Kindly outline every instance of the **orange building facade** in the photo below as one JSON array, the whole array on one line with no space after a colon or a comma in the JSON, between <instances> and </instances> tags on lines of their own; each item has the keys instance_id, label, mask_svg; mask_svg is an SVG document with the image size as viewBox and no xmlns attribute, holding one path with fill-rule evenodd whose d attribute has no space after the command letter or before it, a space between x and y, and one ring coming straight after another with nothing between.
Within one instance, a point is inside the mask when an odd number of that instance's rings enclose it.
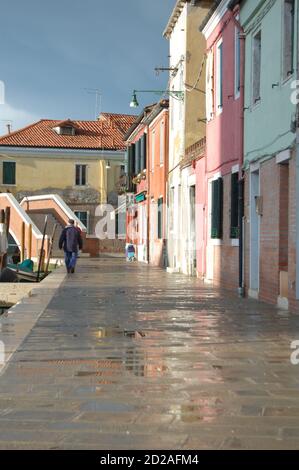
<instances>
[{"instance_id":1,"label":"orange building facade","mask_svg":"<svg viewBox=\"0 0 299 470\"><path fill-rule=\"evenodd\" d=\"M169 104L168 100L162 100L157 104L145 107L137 120L125 136L128 148L127 153L127 163L128 187L129 191L127 209L127 234L126 238L127 244L133 244L135 248L135 256L138 261L144 262L163 267L167 267L166 250L166 183L168 175L168 110Z\"/></svg>"}]
</instances>

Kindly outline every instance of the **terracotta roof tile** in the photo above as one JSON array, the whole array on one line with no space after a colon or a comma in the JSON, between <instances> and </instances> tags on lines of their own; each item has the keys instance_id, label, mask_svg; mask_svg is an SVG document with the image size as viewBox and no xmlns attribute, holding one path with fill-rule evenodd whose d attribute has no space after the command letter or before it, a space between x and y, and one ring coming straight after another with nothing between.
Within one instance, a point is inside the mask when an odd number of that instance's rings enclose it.
<instances>
[{"instance_id":1,"label":"terracotta roof tile","mask_svg":"<svg viewBox=\"0 0 299 470\"><path fill-rule=\"evenodd\" d=\"M123 137L125 133L138 117L130 115L106 113L102 113L98 121L71 121L76 129L75 135L60 135L53 129L60 124L70 125L70 120L51 120L43 119L24 128L6 135L0 138L0 146L47 148L84 149L111 150L121 150L126 148Z\"/></svg>"}]
</instances>

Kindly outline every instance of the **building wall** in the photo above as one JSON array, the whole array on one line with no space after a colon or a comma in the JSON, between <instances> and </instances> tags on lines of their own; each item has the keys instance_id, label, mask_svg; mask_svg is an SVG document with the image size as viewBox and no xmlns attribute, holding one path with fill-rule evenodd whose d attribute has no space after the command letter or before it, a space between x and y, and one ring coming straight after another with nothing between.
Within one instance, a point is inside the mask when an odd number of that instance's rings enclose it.
<instances>
[{"instance_id":1,"label":"building wall","mask_svg":"<svg viewBox=\"0 0 299 470\"><path fill-rule=\"evenodd\" d=\"M290 131L292 116L295 111L295 106L290 99L292 91L291 84L295 79L295 73L284 82L282 75L282 37L283 1L263 0L246 0L241 3L240 19L246 34L245 69L245 147L244 156L246 168L255 159L274 154L290 146L295 139L295 135ZM261 75L261 101L254 105L252 101L252 61L253 37L260 27L262 32ZM295 34L295 44L298 42Z\"/></svg>"},{"instance_id":2,"label":"building wall","mask_svg":"<svg viewBox=\"0 0 299 470\"><path fill-rule=\"evenodd\" d=\"M294 144L295 136L291 129L295 113L295 104L291 102L292 84L295 79L296 62L298 39L295 32L294 45L294 73L287 79L283 79L283 49L284 1L248 0L241 3L240 19L246 33L245 52L245 95L244 134L245 198L246 203L245 210L246 221L245 242L245 275L246 291L264 301L286 307L288 304L292 311L298 311L298 302L295 298L296 290L296 170ZM261 65L260 100L253 104L253 58L254 38L259 29L261 33ZM255 241L255 202L252 196L254 191L251 187L251 171L259 173L259 184L258 195L261 199L258 219L259 223L258 246ZM259 260L258 273L258 288L252 288L252 273L256 272L254 258L258 255ZM295 11L297 11L297 1L295 1ZM289 160L283 159L289 155Z\"/></svg>"},{"instance_id":3,"label":"building wall","mask_svg":"<svg viewBox=\"0 0 299 470\"><path fill-rule=\"evenodd\" d=\"M164 267L165 263L166 231L167 212L166 209L166 184L168 173L168 149L169 127L168 110L163 110L149 126L148 135L148 169L149 187L150 209L149 217L150 251L150 263L156 266ZM163 198L162 221L162 238L158 239L158 202L159 198ZM164 156L163 163L160 162L160 155L161 145L163 145L163 154ZM152 159L153 151L154 153L154 166ZM155 141L153 150L153 140Z\"/></svg>"},{"instance_id":4,"label":"building wall","mask_svg":"<svg viewBox=\"0 0 299 470\"><path fill-rule=\"evenodd\" d=\"M210 1L200 1L200 6L193 6L188 3L187 12L186 53L186 71L185 80L187 88L193 91L187 91L185 95L185 105L186 109L185 120L185 147L186 149L205 136L206 131L205 118L205 63L204 56L206 49L206 41L203 35L199 30L199 26L202 22L207 14L211 5Z\"/></svg>"},{"instance_id":5,"label":"building wall","mask_svg":"<svg viewBox=\"0 0 299 470\"><path fill-rule=\"evenodd\" d=\"M243 89L242 82L243 78L242 69L244 47L241 40L240 47L240 80L241 86L239 92L236 88L236 40L241 31L235 19L239 11L232 12L227 9L222 18L219 14L221 4L218 11L216 11L214 23L208 23L203 32L207 38L207 49L209 53L213 52L213 115L208 118L206 132L206 147L205 158L198 161L196 165L197 185L197 229L199 233L197 237L197 275L217 285L236 290L239 282L239 244L238 239L232 239L230 231L231 215L231 173L240 173L243 161ZM223 182L223 234L221 239L212 239L211 234L212 202L211 189L212 181L221 177ZM223 83L222 87L223 99L222 109L218 109L216 96L219 71L217 56L217 49L222 40L223 52Z\"/></svg>"},{"instance_id":6,"label":"building wall","mask_svg":"<svg viewBox=\"0 0 299 470\"><path fill-rule=\"evenodd\" d=\"M9 191L20 201L26 196L32 195L53 194L58 194L74 210L87 211L89 215L89 233L94 233L97 220L95 213L97 206L102 203L117 204L117 190L116 186L120 176L120 166L122 162L120 157L119 162L110 162L111 168L106 170L106 161L85 156L75 155L71 157L62 157L58 155L40 156L38 153L30 155L13 155L13 151L10 156L4 155L0 155L0 190L3 192ZM12 161L16 162L16 185L2 185L3 161ZM87 165L87 184L84 186L76 186L75 175L75 164L82 164Z\"/></svg>"},{"instance_id":7,"label":"building wall","mask_svg":"<svg viewBox=\"0 0 299 470\"><path fill-rule=\"evenodd\" d=\"M299 303L295 298L296 274L296 214L295 191L296 178L295 167L295 149L293 149L288 160L279 165L275 157L259 164L260 190L260 196L262 200L262 213L260 217L259 258L259 287L257 295L260 300L276 305L280 296L288 299L290 311L299 312ZM250 292L251 253L250 248L251 225L250 214L250 172L249 169L246 173L245 212L245 275L246 293Z\"/></svg>"},{"instance_id":8,"label":"building wall","mask_svg":"<svg viewBox=\"0 0 299 470\"><path fill-rule=\"evenodd\" d=\"M31 157L17 156L6 157L2 156L1 161L16 161L16 186L0 185L3 191L8 189L13 193L17 195L28 191L33 192L39 192L49 188L74 190L81 189L75 185L75 164L80 163L87 164L87 188L83 188L95 191L97 195L97 200L105 200L107 188L106 185L106 174L105 163L99 160L89 159L86 156L69 158L58 158L53 156L45 157L39 157L38 154ZM0 180L2 183L2 165L0 165Z\"/></svg>"}]
</instances>

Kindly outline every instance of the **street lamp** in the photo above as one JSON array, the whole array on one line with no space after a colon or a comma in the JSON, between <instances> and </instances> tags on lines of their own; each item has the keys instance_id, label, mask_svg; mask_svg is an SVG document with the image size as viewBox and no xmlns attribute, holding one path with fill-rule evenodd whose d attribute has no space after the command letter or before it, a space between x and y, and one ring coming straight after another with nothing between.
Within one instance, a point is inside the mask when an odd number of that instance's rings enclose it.
<instances>
[{"instance_id":1,"label":"street lamp","mask_svg":"<svg viewBox=\"0 0 299 470\"><path fill-rule=\"evenodd\" d=\"M168 90L134 90L132 95L132 99L130 103L130 107L132 108L136 108L140 105L139 104L137 97L137 93L149 93L156 94L161 96L163 95L167 95L179 100L183 101L184 99L184 92L182 91Z\"/></svg>"}]
</instances>

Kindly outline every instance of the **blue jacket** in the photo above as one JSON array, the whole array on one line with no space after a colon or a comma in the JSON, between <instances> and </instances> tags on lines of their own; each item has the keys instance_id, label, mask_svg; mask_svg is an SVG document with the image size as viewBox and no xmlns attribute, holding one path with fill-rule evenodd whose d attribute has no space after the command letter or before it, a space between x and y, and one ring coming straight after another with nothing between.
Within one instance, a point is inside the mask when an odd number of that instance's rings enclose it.
<instances>
[{"instance_id":1,"label":"blue jacket","mask_svg":"<svg viewBox=\"0 0 299 470\"><path fill-rule=\"evenodd\" d=\"M59 247L60 249L64 249L65 252L73 252L77 253L79 249L81 250L83 246L83 243L81 234L78 228L77 228L73 226L68 226L63 229L59 241Z\"/></svg>"}]
</instances>

